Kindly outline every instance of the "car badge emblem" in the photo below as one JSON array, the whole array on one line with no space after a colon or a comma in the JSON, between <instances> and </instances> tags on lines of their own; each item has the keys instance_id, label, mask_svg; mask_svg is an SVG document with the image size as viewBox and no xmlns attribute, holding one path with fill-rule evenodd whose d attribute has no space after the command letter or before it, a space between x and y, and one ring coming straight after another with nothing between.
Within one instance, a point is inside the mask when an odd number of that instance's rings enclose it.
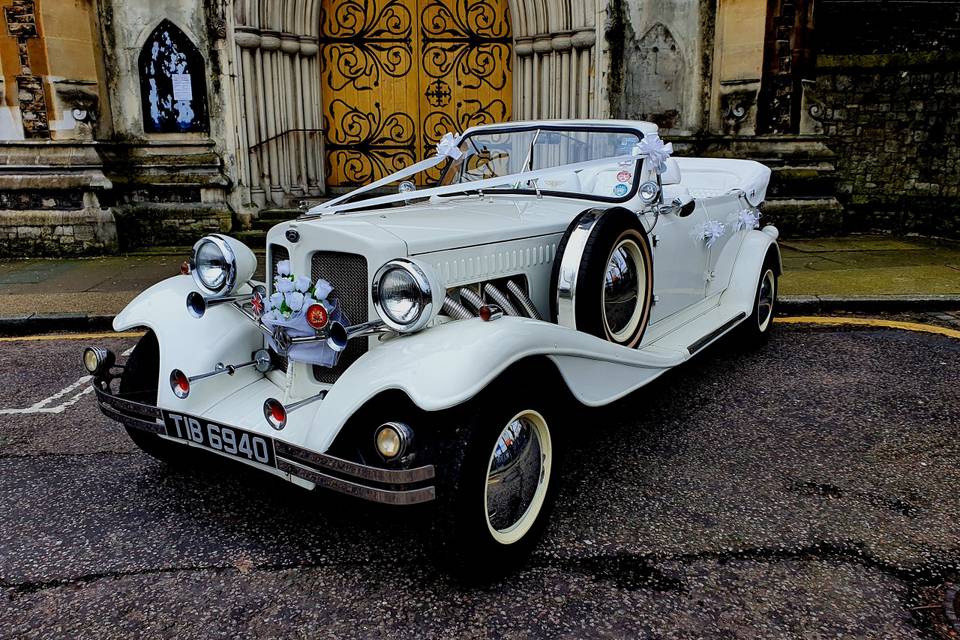
<instances>
[{"instance_id":1,"label":"car badge emblem","mask_svg":"<svg viewBox=\"0 0 960 640\"><path fill-rule=\"evenodd\" d=\"M291 339L283 327L277 327L274 332L272 337L279 354L285 356L288 352L292 344Z\"/></svg>"},{"instance_id":2,"label":"car badge emblem","mask_svg":"<svg viewBox=\"0 0 960 640\"><path fill-rule=\"evenodd\" d=\"M259 319L263 315L265 308L265 303L263 297L259 291L254 293L251 302L253 309L255 317Z\"/></svg>"}]
</instances>

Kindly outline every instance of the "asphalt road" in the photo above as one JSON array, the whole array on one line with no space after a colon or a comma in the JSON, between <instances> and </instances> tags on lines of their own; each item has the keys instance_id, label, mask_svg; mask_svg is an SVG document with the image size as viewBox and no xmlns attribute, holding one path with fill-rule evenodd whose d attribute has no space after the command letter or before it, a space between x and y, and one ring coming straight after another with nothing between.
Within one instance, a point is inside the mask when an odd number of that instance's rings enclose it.
<instances>
[{"instance_id":1,"label":"asphalt road","mask_svg":"<svg viewBox=\"0 0 960 640\"><path fill-rule=\"evenodd\" d=\"M446 638L450 637L883 638L948 637L941 604L944 582L960 578L960 393L960 339L885 329L830 329L783 325L763 350L741 354L728 341L617 405L578 417L576 444L564 469L566 481L545 538L527 564L502 583L485 588L461 587L434 569L429 559L430 537L421 522L427 512L361 506L330 494L311 495L265 476L216 464L186 472L172 470L136 451L119 426L101 417L83 383L44 403L39 402L79 381L78 341L0 343L0 578L5 595L0 606L0 637L94 637L333 637ZM103 341L120 352L134 344L129 338Z\"/></svg>"}]
</instances>

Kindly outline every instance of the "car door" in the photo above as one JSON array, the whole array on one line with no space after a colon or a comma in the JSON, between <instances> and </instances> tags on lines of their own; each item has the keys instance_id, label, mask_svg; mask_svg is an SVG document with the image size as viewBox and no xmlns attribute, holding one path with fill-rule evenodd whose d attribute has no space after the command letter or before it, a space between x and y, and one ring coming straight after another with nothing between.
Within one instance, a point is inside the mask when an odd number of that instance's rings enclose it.
<instances>
[{"instance_id":1,"label":"car door","mask_svg":"<svg viewBox=\"0 0 960 640\"><path fill-rule=\"evenodd\" d=\"M704 208L698 200L696 206L690 215L664 214L655 217L652 213L646 216L648 229L652 225L648 235L653 246L654 288L656 303L651 312L651 325L703 300L705 295L704 281L708 255L704 242L697 239L697 234L707 218Z\"/></svg>"},{"instance_id":2,"label":"car door","mask_svg":"<svg viewBox=\"0 0 960 640\"><path fill-rule=\"evenodd\" d=\"M723 225L723 232L713 240L711 246L707 247L706 241L703 242L706 252L706 266L704 271L705 287L705 297L711 297L723 292L729 284L733 267L743 239L748 230L738 230L737 225L740 210L745 206L739 192L710 198L701 201L705 220L718 222ZM720 229L715 223L712 228Z\"/></svg>"}]
</instances>

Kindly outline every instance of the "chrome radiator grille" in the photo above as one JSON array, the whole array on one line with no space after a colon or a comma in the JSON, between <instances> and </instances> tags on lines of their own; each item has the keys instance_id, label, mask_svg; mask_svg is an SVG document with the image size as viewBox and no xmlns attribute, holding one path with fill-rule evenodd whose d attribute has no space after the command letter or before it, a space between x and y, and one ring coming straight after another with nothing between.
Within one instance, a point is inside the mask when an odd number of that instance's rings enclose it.
<instances>
[{"instance_id":1,"label":"chrome radiator grille","mask_svg":"<svg viewBox=\"0 0 960 640\"><path fill-rule=\"evenodd\" d=\"M336 298L351 324L358 324L368 321L368 289L369 285L367 260L360 255L336 252L316 252L312 257L311 276L314 281L320 278L327 280L334 288L331 298ZM333 368L314 366L314 374L317 380L324 383L333 383L354 362L368 350L368 339L361 338L350 341L346 350L342 353L337 366Z\"/></svg>"}]
</instances>

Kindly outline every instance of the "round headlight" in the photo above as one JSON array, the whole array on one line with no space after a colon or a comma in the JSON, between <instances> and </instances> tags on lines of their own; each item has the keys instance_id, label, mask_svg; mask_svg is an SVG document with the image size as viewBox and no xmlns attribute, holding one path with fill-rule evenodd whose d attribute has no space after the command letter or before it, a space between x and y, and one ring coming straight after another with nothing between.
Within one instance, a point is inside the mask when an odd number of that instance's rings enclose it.
<instances>
[{"instance_id":1,"label":"round headlight","mask_svg":"<svg viewBox=\"0 0 960 640\"><path fill-rule=\"evenodd\" d=\"M422 329L434 316L439 310L438 294L441 288L433 282L425 267L407 259L396 259L387 263L378 270L374 277L372 285L372 297L376 310L386 325L398 332L412 332Z\"/></svg>"},{"instance_id":2,"label":"round headlight","mask_svg":"<svg viewBox=\"0 0 960 640\"><path fill-rule=\"evenodd\" d=\"M194 245L190 263L191 272L197 285L208 292L217 295L229 295L254 276L257 264L256 258L252 251L241 242L225 236L217 234L204 237Z\"/></svg>"},{"instance_id":3,"label":"round headlight","mask_svg":"<svg viewBox=\"0 0 960 640\"><path fill-rule=\"evenodd\" d=\"M639 188L639 193L642 201L649 204L655 200L659 194L660 189L656 182L649 181L641 184Z\"/></svg>"},{"instance_id":4,"label":"round headlight","mask_svg":"<svg viewBox=\"0 0 960 640\"><path fill-rule=\"evenodd\" d=\"M236 261L230 246L217 236L209 236L201 239L194 247L191 265L191 270L198 285L214 293L218 293L231 289L236 279Z\"/></svg>"}]
</instances>

